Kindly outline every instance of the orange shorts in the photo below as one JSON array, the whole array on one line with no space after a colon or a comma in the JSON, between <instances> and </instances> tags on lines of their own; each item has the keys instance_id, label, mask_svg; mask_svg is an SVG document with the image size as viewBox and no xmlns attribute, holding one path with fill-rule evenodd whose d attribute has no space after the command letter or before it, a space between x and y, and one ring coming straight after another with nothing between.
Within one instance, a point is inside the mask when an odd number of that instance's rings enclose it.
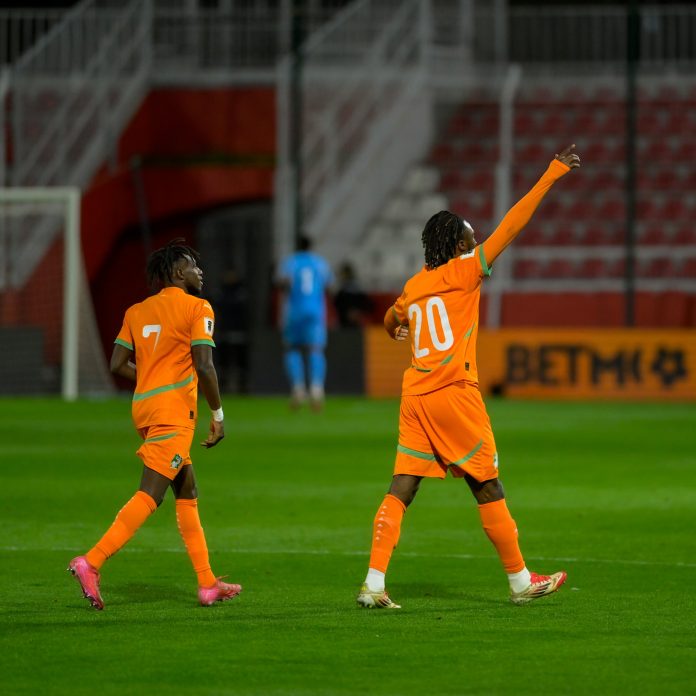
<instances>
[{"instance_id":1,"label":"orange shorts","mask_svg":"<svg viewBox=\"0 0 696 696\"><path fill-rule=\"evenodd\" d=\"M191 465L190 448L194 433L194 429L177 426L149 426L138 430L139 435L145 440L136 453L143 461L144 465L171 480L175 478L183 466Z\"/></svg>"},{"instance_id":2,"label":"orange shorts","mask_svg":"<svg viewBox=\"0 0 696 696\"><path fill-rule=\"evenodd\" d=\"M498 477L498 458L490 421L478 388L463 382L456 382L436 391L421 395L402 396L400 409L399 436L394 474L409 474L418 476L444 478L448 470L458 478L467 473L480 482Z\"/></svg>"}]
</instances>

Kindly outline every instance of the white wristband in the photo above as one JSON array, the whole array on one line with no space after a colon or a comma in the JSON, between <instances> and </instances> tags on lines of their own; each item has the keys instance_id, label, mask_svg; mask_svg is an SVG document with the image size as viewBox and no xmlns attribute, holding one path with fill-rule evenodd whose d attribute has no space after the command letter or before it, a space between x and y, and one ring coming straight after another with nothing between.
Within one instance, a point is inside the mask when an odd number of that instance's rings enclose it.
<instances>
[{"instance_id":1,"label":"white wristband","mask_svg":"<svg viewBox=\"0 0 696 696\"><path fill-rule=\"evenodd\" d=\"M224 420L224 416L222 407L221 407L216 410L211 410L213 420L217 422L220 422Z\"/></svg>"}]
</instances>

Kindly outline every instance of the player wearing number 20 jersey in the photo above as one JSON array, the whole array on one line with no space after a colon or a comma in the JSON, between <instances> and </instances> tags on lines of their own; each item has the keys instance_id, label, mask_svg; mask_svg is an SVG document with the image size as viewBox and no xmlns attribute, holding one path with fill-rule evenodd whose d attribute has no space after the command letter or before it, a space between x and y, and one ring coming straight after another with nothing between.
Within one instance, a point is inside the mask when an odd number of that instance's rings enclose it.
<instances>
[{"instance_id":1,"label":"player wearing number 20 jersey","mask_svg":"<svg viewBox=\"0 0 696 696\"><path fill-rule=\"evenodd\" d=\"M426 266L406 283L403 292L384 317L385 330L398 341L410 337L412 357L403 379L397 452L392 484L375 517L369 571L356 601L364 607L399 608L385 592L384 577L394 548L398 542L404 512L414 498L423 478L444 478L448 471L467 482L479 505L482 526L495 547L508 576L512 601L519 605L553 592L565 582L566 574L562 571L546 577L528 572L517 542L517 529L507 507L498 472L498 457L490 421L478 387L476 353L481 285L495 259L522 230L551 186L580 162L572 146L556 157L534 187L510 210L484 244L477 245L471 225L449 211L438 212L426 223L422 236Z\"/></svg>"},{"instance_id":2,"label":"player wearing number 20 jersey","mask_svg":"<svg viewBox=\"0 0 696 696\"><path fill-rule=\"evenodd\" d=\"M407 282L402 294L393 306L393 313L399 324L409 326L412 339L412 362L403 379L402 394L406 395L426 393L460 380L476 385L478 381L476 362L476 346L479 318L479 301L482 278L491 274L484 256L483 245L464 254L433 270L424 268Z\"/></svg>"}]
</instances>

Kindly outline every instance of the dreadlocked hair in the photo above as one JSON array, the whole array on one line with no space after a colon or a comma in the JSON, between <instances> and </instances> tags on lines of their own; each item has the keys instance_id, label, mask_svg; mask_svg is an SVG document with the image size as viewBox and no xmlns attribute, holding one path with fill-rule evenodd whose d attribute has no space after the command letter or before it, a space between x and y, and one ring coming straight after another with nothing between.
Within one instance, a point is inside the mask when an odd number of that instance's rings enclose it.
<instances>
[{"instance_id":1,"label":"dreadlocked hair","mask_svg":"<svg viewBox=\"0 0 696 696\"><path fill-rule=\"evenodd\" d=\"M424 228L422 235L422 242L425 254L425 263L430 269L434 269L446 263L456 255L458 241L463 240L464 223L458 216L448 211L440 211L429 219Z\"/></svg>"},{"instance_id":2,"label":"dreadlocked hair","mask_svg":"<svg viewBox=\"0 0 696 696\"><path fill-rule=\"evenodd\" d=\"M198 264L200 257L199 253L188 245L183 244L185 238L177 238L172 240L165 246L151 253L148 258L146 270L148 284L154 289L160 288L172 282L176 263L184 257L189 256Z\"/></svg>"}]
</instances>

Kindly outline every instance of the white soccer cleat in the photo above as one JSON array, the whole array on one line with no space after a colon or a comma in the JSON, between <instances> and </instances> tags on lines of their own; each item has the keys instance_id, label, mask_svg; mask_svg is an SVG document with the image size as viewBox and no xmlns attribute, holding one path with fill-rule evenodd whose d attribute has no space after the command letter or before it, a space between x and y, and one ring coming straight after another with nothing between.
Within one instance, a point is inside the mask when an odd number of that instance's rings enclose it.
<instances>
[{"instance_id":1,"label":"white soccer cleat","mask_svg":"<svg viewBox=\"0 0 696 696\"><path fill-rule=\"evenodd\" d=\"M568 574L564 571L560 571L551 575L541 575L531 572L531 583L523 590L519 592L510 591L510 600L513 604L520 605L526 604L534 600L548 595L558 590L564 584Z\"/></svg>"},{"instance_id":2,"label":"white soccer cleat","mask_svg":"<svg viewBox=\"0 0 696 696\"><path fill-rule=\"evenodd\" d=\"M376 608L399 609L402 607L401 606L393 602L388 595L386 591L373 592L369 590L368 586L365 582L361 588L356 600L359 605L366 608Z\"/></svg>"}]
</instances>

